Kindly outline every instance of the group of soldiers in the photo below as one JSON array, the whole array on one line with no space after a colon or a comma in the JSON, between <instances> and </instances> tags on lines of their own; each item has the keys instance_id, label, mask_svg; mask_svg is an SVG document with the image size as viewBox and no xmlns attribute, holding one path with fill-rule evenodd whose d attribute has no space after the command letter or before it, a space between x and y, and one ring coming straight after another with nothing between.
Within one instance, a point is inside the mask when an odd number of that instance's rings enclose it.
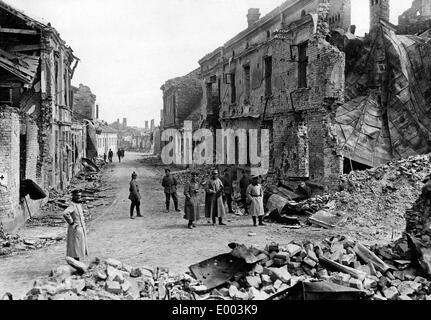
<instances>
[{"instance_id":1,"label":"group of soldiers","mask_svg":"<svg viewBox=\"0 0 431 320\"><path fill-rule=\"evenodd\" d=\"M199 192L203 189L205 193L205 216L210 224L216 225L218 219L218 224L224 226L226 225L223 221L226 215L226 206L230 213L234 213L232 206L234 192L233 181L227 168L220 179L218 170L212 170L210 179L201 183L198 182L198 174L192 171L190 182L185 184L184 189L185 202L184 209L185 214L184 219L188 220L188 228L192 229L196 227L196 223L200 218L200 201ZM259 219L259 225L263 225L264 208L263 205L263 189L259 182L259 176L252 176L251 181L244 170L239 183L241 194L241 198L245 213L245 215L251 214L255 227ZM175 207L175 211L180 212L178 205L177 187L178 185L177 180L171 174L170 169L166 169L162 184L164 190L166 201L166 212L169 212L171 199L172 198ZM250 201L250 211L248 208L248 201Z\"/></svg>"},{"instance_id":2,"label":"group of soldiers","mask_svg":"<svg viewBox=\"0 0 431 320\"><path fill-rule=\"evenodd\" d=\"M218 170L211 171L211 178L203 182L198 182L198 174L192 171L190 182L186 183L184 187L185 202L184 211L184 217L188 222L188 229L196 228L196 223L200 218L200 201L199 192L204 189L205 195L205 216L211 224L216 225L218 218L218 224L222 226L226 225L223 221L226 215L226 206L231 214L233 213L232 204L234 192L233 183L228 170L225 170L224 176L220 179ZM85 221L83 211L81 204L81 190L76 190L72 192L72 200L69 206L64 212L64 217L68 224L67 241L67 256L79 260L88 255L87 234ZM252 216L254 226L263 225L264 208L263 203L263 190L258 176L254 175L250 179L244 170L239 183L241 194L241 198L246 215ZM170 169L166 169L162 182L166 200L166 212L169 212L171 199L173 200L176 212L182 212L179 208L177 192L178 183L175 177L171 173ZM133 171L129 185L130 215L130 219L135 219L134 214L136 209L136 217L140 218L144 216L140 212L141 197L137 180L138 175ZM248 209L248 200L251 206Z\"/></svg>"}]
</instances>

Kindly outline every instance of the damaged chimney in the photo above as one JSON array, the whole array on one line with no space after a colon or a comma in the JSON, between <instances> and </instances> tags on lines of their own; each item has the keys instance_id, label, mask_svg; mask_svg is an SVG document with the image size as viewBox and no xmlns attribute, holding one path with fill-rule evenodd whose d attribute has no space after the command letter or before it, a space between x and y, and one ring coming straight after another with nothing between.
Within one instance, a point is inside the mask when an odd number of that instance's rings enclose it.
<instances>
[{"instance_id":1,"label":"damaged chimney","mask_svg":"<svg viewBox=\"0 0 431 320\"><path fill-rule=\"evenodd\" d=\"M258 8L251 8L248 10L247 19L249 29L251 27L259 20L260 16L260 9Z\"/></svg>"}]
</instances>

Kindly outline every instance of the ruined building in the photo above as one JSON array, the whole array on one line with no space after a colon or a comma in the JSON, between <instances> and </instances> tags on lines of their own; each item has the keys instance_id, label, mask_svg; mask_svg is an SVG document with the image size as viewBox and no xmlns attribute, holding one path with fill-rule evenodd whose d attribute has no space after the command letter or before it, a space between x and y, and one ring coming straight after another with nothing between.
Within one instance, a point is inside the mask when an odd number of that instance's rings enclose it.
<instances>
[{"instance_id":1,"label":"ruined building","mask_svg":"<svg viewBox=\"0 0 431 320\"><path fill-rule=\"evenodd\" d=\"M205 127L212 129L225 128L270 129L270 171L282 179L291 180L309 180L330 186L342 172L342 156L336 150L336 134L332 125L333 111L344 102L344 82L345 54L327 41L331 29L339 29L348 32L350 27L350 1L343 0L333 1L289 0L260 19L259 9L250 9L247 16L248 28L199 61L201 67L202 83L204 94L202 113ZM242 146L236 140L237 148Z\"/></svg>"},{"instance_id":2,"label":"ruined building","mask_svg":"<svg viewBox=\"0 0 431 320\"><path fill-rule=\"evenodd\" d=\"M335 122L337 127L338 147L345 158L350 160L344 166L351 169L377 166L385 163L389 160L403 158L413 155L431 152L431 59L431 39L422 35L399 34L405 30L405 25L395 26L388 22L390 4L388 0L370 0L371 21L370 33L363 38L349 37L339 42L340 37L333 37L335 45L342 47L346 54L346 77L345 104L338 108ZM431 1L414 1L413 5L415 9L426 14ZM404 21L406 14L402 14L399 21ZM421 8L415 6L423 4Z\"/></svg>"},{"instance_id":3,"label":"ruined building","mask_svg":"<svg viewBox=\"0 0 431 320\"><path fill-rule=\"evenodd\" d=\"M301 180L319 189L329 191L338 189L340 174L353 170L374 167L392 160L431 151L431 71L431 26L431 0L414 0L411 8L399 17L399 27L389 23L390 0L369 0L370 32L363 37L355 36L356 27L351 25L351 2L347 0L288 0L262 18L258 8L250 8L247 15L247 28L199 61L202 92L200 127L214 131L218 129L268 129L270 133L270 177L294 187ZM164 86L164 108L161 115L161 128L179 128L183 122L177 111L182 108L177 99L175 82L171 81ZM240 141L236 136L235 143L236 149L250 149L250 141ZM194 83L185 87L195 87ZM250 163L244 169L252 167Z\"/></svg>"},{"instance_id":4,"label":"ruined building","mask_svg":"<svg viewBox=\"0 0 431 320\"><path fill-rule=\"evenodd\" d=\"M405 12L399 17L397 29L397 33L402 34L408 34L419 35L431 29L431 1L427 0L413 0L412 7Z\"/></svg>"},{"instance_id":5,"label":"ruined building","mask_svg":"<svg viewBox=\"0 0 431 320\"><path fill-rule=\"evenodd\" d=\"M94 95L89 87L82 84L80 84L78 88L72 86L73 102L72 110L73 108L73 113L82 117L89 120L95 120L99 117L97 116L98 111L96 107L96 95Z\"/></svg>"},{"instance_id":6,"label":"ruined building","mask_svg":"<svg viewBox=\"0 0 431 320\"><path fill-rule=\"evenodd\" d=\"M31 179L48 193L49 188L63 188L67 186L74 173L85 148L85 128L81 123L72 121L71 100L71 80L79 59L75 57L71 48L67 46L58 33L50 24L44 24L27 16L0 0L0 181L0 221L7 230L13 230L24 222L29 215L29 209L34 216L40 207L40 201L29 201L28 210L20 196L20 182L25 179Z\"/></svg>"},{"instance_id":7,"label":"ruined building","mask_svg":"<svg viewBox=\"0 0 431 320\"><path fill-rule=\"evenodd\" d=\"M199 128L200 114L200 109L202 97L202 93L201 82L199 76L199 69L198 69L185 76L168 80L161 88L163 92L163 104L161 128L163 130L172 128L179 129L183 129L184 121L188 120L193 122L194 129Z\"/></svg>"}]
</instances>

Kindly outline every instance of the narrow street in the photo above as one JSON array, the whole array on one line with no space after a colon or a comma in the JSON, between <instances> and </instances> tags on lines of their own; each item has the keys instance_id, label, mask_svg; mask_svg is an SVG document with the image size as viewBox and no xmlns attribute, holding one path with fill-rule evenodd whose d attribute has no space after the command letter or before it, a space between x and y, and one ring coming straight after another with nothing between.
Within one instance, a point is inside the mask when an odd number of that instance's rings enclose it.
<instances>
[{"instance_id":1,"label":"narrow street","mask_svg":"<svg viewBox=\"0 0 431 320\"><path fill-rule=\"evenodd\" d=\"M167 267L173 272L185 272L190 265L230 250L227 246L230 242L246 243L263 246L274 241L284 245L293 239L301 237L301 230L296 231L284 229L279 225L273 225L257 228L252 227L250 217L228 216L228 226L224 227L210 225L205 218L200 220L196 229L188 230L182 213L171 212L167 214L164 209L164 196L160 172L150 167L146 167L136 161L144 156L136 153L126 153L125 161L120 164L116 162L104 172L110 185L116 192L116 197L104 213L90 222L88 239L90 255L87 262L95 258L114 258L131 265L147 265L153 267ZM10 292L15 296L23 296L30 289L35 278L48 275L51 269L65 263L65 241L37 251L29 251L19 255L0 259L0 292ZM145 218L132 220L129 217L128 185L132 171L137 172L142 198L141 209ZM181 210L184 203L182 185L178 191ZM314 233L308 234L302 234L303 238L312 238ZM321 237L328 233L320 231L314 235ZM257 236L249 237L249 232L254 232Z\"/></svg>"}]
</instances>

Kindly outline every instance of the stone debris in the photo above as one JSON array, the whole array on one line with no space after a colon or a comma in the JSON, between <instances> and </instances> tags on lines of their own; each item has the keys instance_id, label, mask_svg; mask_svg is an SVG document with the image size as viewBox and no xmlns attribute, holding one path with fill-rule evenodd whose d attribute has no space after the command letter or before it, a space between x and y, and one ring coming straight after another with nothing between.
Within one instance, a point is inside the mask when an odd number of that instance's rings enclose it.
<instances>
[{"instance_id":1,"label":"stone debris","mask_svg":"<svg viewBox=\"0 0 431 320\"><path fill-rule=\"evenodd\" d=\"M66 265L55 268L48 278L35 281L34 287L29 291L25 299L32 300L78 299L93 300L103 299L116 300L203 300L212 299L235 300L252 300L281 299L287 294L286 290L293 287L299 282L314 282L323 281L362 291L366 300L426 300L431 294L431 282L421 275L421 271L410 267L410 249L405 247L406 239L401 239L384 247L373 246L369 248L346 237L334 236L315 243L307 241L301 243L295 242L284 246L272 244L267 245L259 254L263 259L253 264L249 271L242 270L229 281L217 288L210 290L187 273L180 275L170 274L167 268L130 267L114 259L101 260L97 259L87 266L70 258L66 260L73 268ZM364 252L381 262L380 267L362 257ZM335 251L340 253L335 260L331 260ZM383 265L389 266L385 272ZM356 255L355 251L361 252L361 255Z\"/></svg>"}]
</instances>

